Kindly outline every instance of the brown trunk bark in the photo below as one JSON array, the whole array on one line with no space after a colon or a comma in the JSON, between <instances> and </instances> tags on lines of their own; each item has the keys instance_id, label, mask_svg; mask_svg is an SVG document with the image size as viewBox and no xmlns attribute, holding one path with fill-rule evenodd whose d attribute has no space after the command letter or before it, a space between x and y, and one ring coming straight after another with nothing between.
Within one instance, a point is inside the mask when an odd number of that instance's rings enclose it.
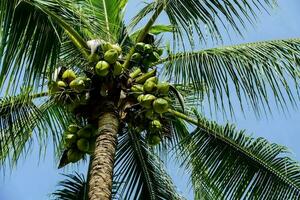
<instances>
[{"instance_id":1,"label":"brown trunk bark","mask_svg":"<svg viewBox=\"0 0 300 200\"><path fill-rule=\"evenodd\" d=\"M111 113L104 113L100 118L98 124L98 136L96 139L96 146L94 154L92 157L91 167L89 177L89 193L88 191L89 200L111 200L112 184L112 180L114 161L116 149L117 141L117 134L119 126L119 122L118 118L115 114Z\"/></svg>"}]
</instances>

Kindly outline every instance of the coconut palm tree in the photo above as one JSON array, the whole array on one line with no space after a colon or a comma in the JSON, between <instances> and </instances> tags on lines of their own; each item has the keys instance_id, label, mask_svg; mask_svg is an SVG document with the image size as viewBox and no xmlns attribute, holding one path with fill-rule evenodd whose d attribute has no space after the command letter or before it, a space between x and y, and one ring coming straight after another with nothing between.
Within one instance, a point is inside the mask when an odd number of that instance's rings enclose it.
<instances>
[{"instance_id":1,"label":"coconut palm tree","mask_svg":"<svg viewBox=\"0 0 300 200\"><path fill-rule=\"evenodd\" d=\"M285 109L287 105L295 105L297 101L298 77L300 39L268 41L207 49L198 46L206 46L207 42L212 41L217 44L222 44L223 33L229 28L241 35L243 27L255 22L257 12L268 10L277 4L275 0L230 1L198 0L154 0L147 3L127 25L124 20L127 0L10 0L0 2L1 69L0 74L0 85L2 97L0 104L0 161L2 166L14 166L21 157L27 155L33 142L39 142L42 151L51 139L60 160L59 168L90 158L88 174L86 179L78 175L70 175L68 180L61 182L62 188L54 194L57 199L167 199L184 199L177 191L165 169L162 157L172 154L189 175L195 199L300 199L300 165L288 157L286 148L269 142L262 138L255 139L229 125L222 126L205 118L200 112L201 102L205 99L210 107L234 113L232 99L238 97L242 110L246 105L259 114L270 111L269 97L273 96L279 108ZM169 24L158 24L161 13L168 18ZM171 46L164 39L164 35L173 34L173 40Z\"/></svg>"}]
</instances>

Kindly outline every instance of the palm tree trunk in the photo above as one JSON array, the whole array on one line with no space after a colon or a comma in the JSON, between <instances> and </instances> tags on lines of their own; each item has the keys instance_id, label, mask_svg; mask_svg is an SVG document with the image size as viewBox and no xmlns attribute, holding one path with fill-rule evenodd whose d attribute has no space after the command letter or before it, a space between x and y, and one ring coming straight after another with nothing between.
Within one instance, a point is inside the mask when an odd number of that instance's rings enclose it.
<instances>
[{"instance_id":1,"label":"palm tree trunk","mask_svg":"<svg viewBox=\"0 0 300 200\"><path fill-rule=\"evenodd\" d=\"M112 184L112 180L114 161L116 149L117 141L117 134L119 126L119 121L117 116L113 113L104 113L100 118L98 124L98 136L96 139L96 146L94 154L92 157L91 167L89 177L89 190L88 194L89 196L89 200L111 200Z\"/></svg>"}]
</instances>

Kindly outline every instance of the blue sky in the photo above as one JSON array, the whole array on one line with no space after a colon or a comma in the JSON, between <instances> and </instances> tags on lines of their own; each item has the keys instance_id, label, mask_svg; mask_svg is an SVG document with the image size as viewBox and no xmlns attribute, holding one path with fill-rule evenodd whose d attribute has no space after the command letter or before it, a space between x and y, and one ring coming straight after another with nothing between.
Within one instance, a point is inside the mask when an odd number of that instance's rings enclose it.
<instances>
[{"instance_id":1,"label":"blue sky","mask_svg":"<svg viewBox=\"0 0 300 200\"><path fill-rule=\"evenodd\" d=\"M55 186L62 177L60 173L76 171L84 171L86 167L72 168L61 170L57 170L52 154L52 149L50 149L44 159L38 162L38 153L36 147L26 160L19 162L19 166L10 173L6 173L5 177L0 178L0 200L39 200L48 199L48 194L55 190ZM257 119L252 112L247 112L246 118L239 112L236 113L236 118L228 120L237 124L238 128L242 129L246 129L248 133L253 133L254 136L261 136L265 137L271 141L287 146L293 154L294 158L300 161L300 148L299 144L300 134L300 112L290 107L290 112L286 115L276 111L274 104L274 111L272 116L264 117ZM279 0L280 7L270 12L271 15L265 14L261 14L258 22L254 28L250 27L245 33L244 38L236 37L233 33L232 41L228 40L225 41L226 44L232 44L276 39L293 38L300 37L300 28L298 19L300 18L299 7L300 9L300 0ZM188 199L193 199L186 185L186 176L179 170L168 164L170 173L174 178L174 182L178 185L178 189L183 193L188 195ZM131 17L136 8L135 3L130 3L127 8ZM226 121L221 116L216 119L222 123Z\"/></svg>"}]
</instances>

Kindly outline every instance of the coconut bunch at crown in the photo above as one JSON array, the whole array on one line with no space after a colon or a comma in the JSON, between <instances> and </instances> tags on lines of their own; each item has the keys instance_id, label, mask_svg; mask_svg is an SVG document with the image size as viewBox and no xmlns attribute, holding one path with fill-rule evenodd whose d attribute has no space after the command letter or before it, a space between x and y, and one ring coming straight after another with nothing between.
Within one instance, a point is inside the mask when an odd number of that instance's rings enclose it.
<instances>
[{"instance_id":1,"label":"coconut bunch at crown","mask_svg":"<svg viewBox=\"0 0 300 200\"><path fill-rule=\"evenodd\" d=\"M135 44L133 53L130 58L129 65L125 69L124 64L129 55L119 45L99 40L89 44L91 47L91 54L86 65L66 68L57 79L49 84L49 90L52 95L61 105L66 107L76 117L77 123L69 126L64 133L63 142L64 157L61 166L81 160L85 155L94 153L97 124L100 115L104 112L106 108L112 106L123 113L120 119L124 127L132 127L140 133L147 140L149 145L154 146L160 144L162 139L166 136L166 125L169 122L167 113L172 104L170 92L170 84L166 82L160 82L157 76L157 72L154 66L164 51L153 44L139 43ZM65 101L60 101L62 97ZM106 102L110 102L109 106Z\"/></svg>"}]
</instances>

